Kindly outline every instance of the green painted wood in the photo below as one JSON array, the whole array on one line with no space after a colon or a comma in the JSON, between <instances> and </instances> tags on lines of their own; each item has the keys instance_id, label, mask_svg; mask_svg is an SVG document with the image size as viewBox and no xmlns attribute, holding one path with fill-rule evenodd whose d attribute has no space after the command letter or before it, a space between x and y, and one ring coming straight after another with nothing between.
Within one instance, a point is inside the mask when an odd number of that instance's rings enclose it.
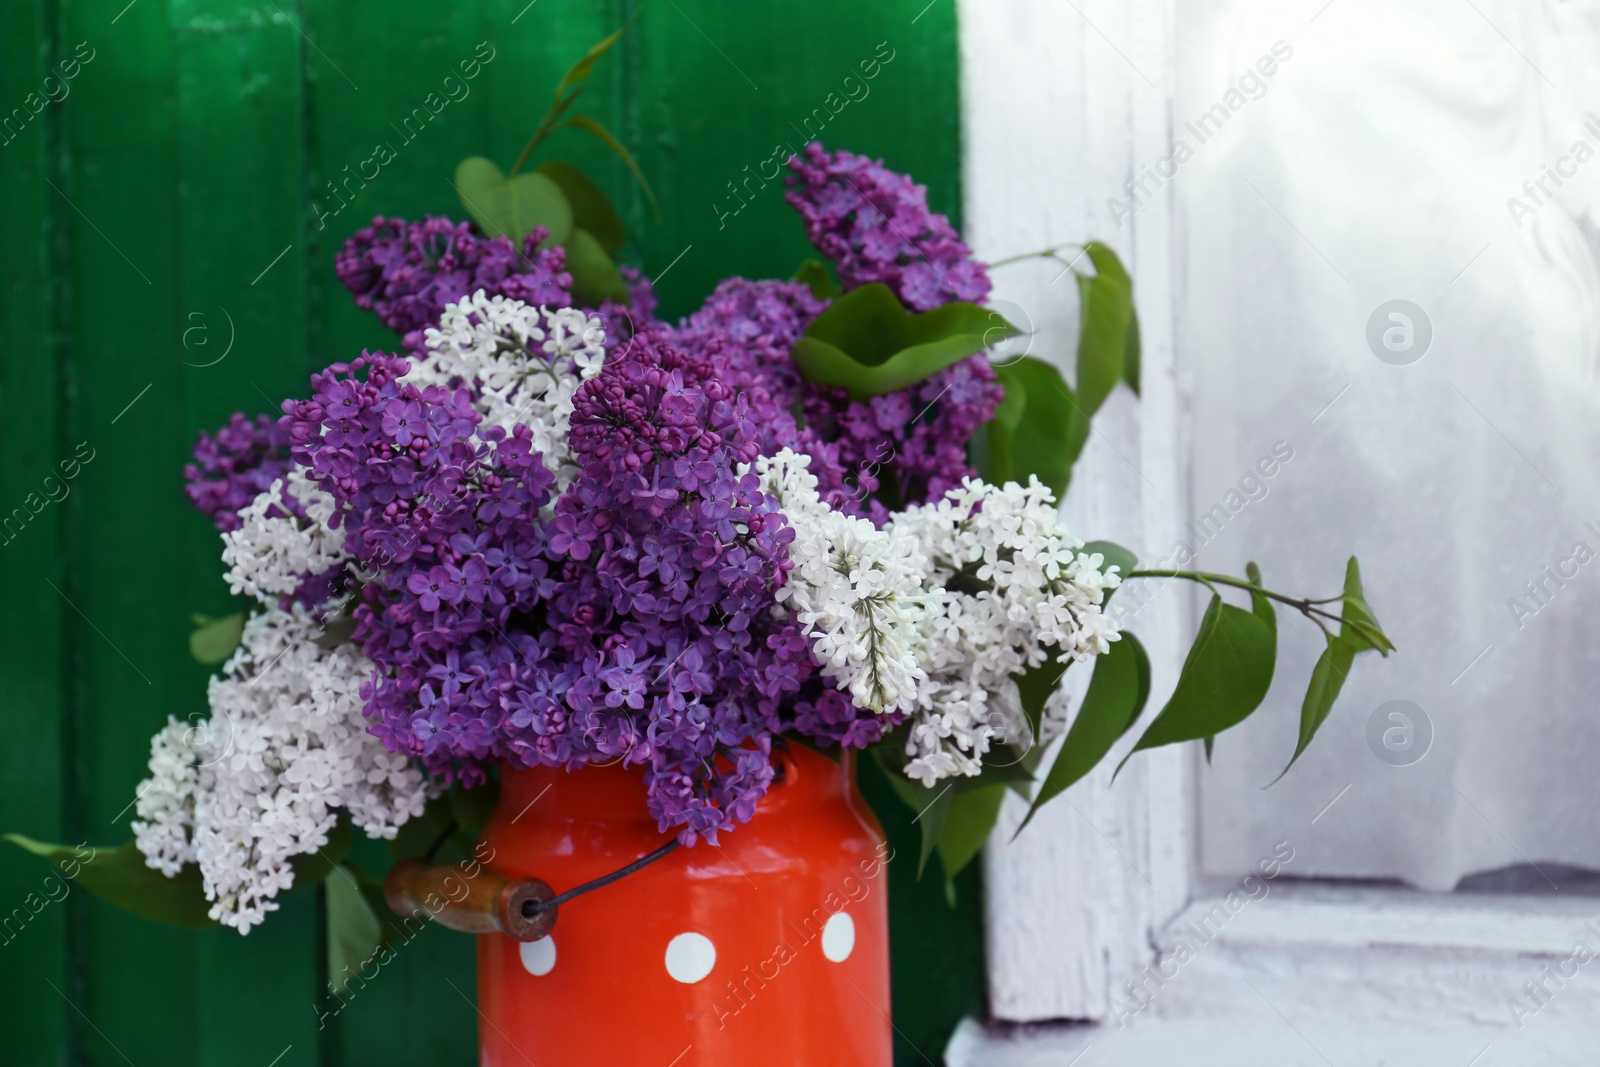
<instances>
[{"instance_id":1,"label":"green painted wood","mask_svg":"<svg viewBox=\"0 0 1600 1067\"><path fill-rule=\"evenodd\" d=\"M457 160L483 150L493 99L489 78L505 58L496 53L480 2L453 2L447 11L429 0L309 0L305 5L307 32L317 44L305 61L310 104L308 187L313 206L307 217L311 297L309 345L315 365L352 357L364 348L396 350L399 340L369 313L356 308L333 273L333 255L346 239L378 214L415 218L428 214L460 215L450 182ZM317 1015L326 1015L325 1063L359 1065L370 1063L466 1065L476 1062L475 971L473 941L445 930L430 930L405 945L374 977L336 999L322 992ZM382 872L388 856L381 846L359 852L366 869ZM393 157L378 168L367 161ZM380 23L382 46L373 44Z\"/></svg>"},{"instance_id":2,"label":"green painted wood","mask_svg":"<svg viewBox=\"0 0 1600 1067\"><path fill-rule=\"evenodd\" d=\"M280 11L250 0L168 0L168 30L174 55L178 187L178 346L170 352L181 368L183 425L191 441L195 429L216 427L235 410L268 411L271 399L300 392L309 366L305 335L307 262L301 201L305 181L303 65L308 48L291 5ZM319 1036L312 1004L321 988L323 967L317 890L290 893L267 925L244 938L230 930L209 931L198 938L197 1054L200 1064L264 1063L281 1054L277 1067L318 1064ZM187 610L219 616L242 607L221 581L215 529L193 509L181 508ZM191 663L186 692L203 694L207 668Z\"/></svg>"},{"instance_id":3,"label":"green painted wood","mask_svg":"<svg viewBox=\"0 0 1600 1067\"><path fill-rule=\"evenodd\" d=\"M124 840L151 733L167 718L204 712L204 671L185 655L189 613L228 610L214 531L181 498L181 470L196 431L305 391L308 371L398 339L353 305L332 272L334 250L373 215L461 214L448 179L461 156L484 153L509 167L541 114L560 71L633 9L626 0L470 0L445 7L422 0L36 0L0 13L0 103L21 98L56 58L86 39L96 51L66 98L0 151L0 245L8 294L0 313L11 348L0 369L9 463L0 468L0 505L19 502L79 440L94 450L65 503L45 509L0 556L0 569L30 608L4 616L0 703L15 744L0 750L0 796L7 823L44 837ZM723 275L785 276L810 252L773 168L812 134L916 173L941 211L958 208L959 145L954 4L735 4L725 0L653 3L593 80L583 103L632 147L661 196L659 221L619 162L579 133L560 133L548 151L586 168L625 211L637 260L659 281L665 314L688 313ZM293 892L267 926L244 939L224 929L195 935L160 928L75 894L0 951L0 1062L246 1065L475 1063L472 941L437 929L404 944L378 975L339 1001L328 997L320 948L321 893ZM902 858L891 872L899 1062L934 1060L957 1016L981 1007L976 874L966 874L952 914L934 877L918 884ZM0 893L20 891L49 872L39 862L0 853ZM382 845L363 843L357 855L373 871L387 862ZM888 830L904 858L912 828L890 817Z\"/></svg>"},{"instance_id":4,"label":"green painted wood","mask_svg":"<svg viewBox=\"0 0 1600 1067\"><path fill-rule=\"evenodd\" d=\"M182 655L187 616L187 568L178 547L184 504L172 495L184 451L182 367L176 352L179 290L177 119L173 101L173 51L164 3L145 0L123 13L117 0L71 0L62 4L63 48L85 42L97 52L65 106L68 209L55 209L69 236L67 273L69 358L75 389L65 405L70 434L96 451L79 480L67 576L75 610L69 618L69 646L76 678L68 709L78 727L74 759L81 834L96 842L119 842L128 836L129 801L144 774L150 733L169 716L198 706L193 671ZM195 1009L197 941L192 937L92 901L83 912L82 942L72 962L83 974L82 1018L74 1019L87 1063L197 1063Z\"/></svg>"},{"instance_id":5,"label":"green painted wood","mask_svg":"<svg viewBox=\"0 0 1600 1067\"><path fill-rule=\"evenodd\" d=\"M66 378L61 371L58 319L62 294L51 273L58 257L50 199L58 196L47 183L61 178L50 157L59 132L60 105L44 102L71 89L50 71L56 36L50 4L22 2L0 6L0 279L0 336L8 337L8 352L0 362L0 409L13 414L0 421L0 446L8 460L0 466L0 580L13 592L12 609L0 614L0 713L5 719L6 744L0 746L0 809L12 828L49 841L66 837L62 697L67 684L62 636L66 604L39 578L45 573L59 585L65 580L56 554L64 532L65 503L54 502L48 488L70 492L59 467L64 432L57 415ZM66 966L67 928L78 903L51 868L11 847L0 844L0 1012L23 1025L0 1025L0 1063L54 1064L65 1058L70 1027L63 997L77 993Z\"/></svg>"},{"instance_id":6,"label":"green painted wood","mask_svg":"<svg viewBox=\"0 0 1600 1067\"><path fill-rule=\"evenodd\" d=\"M863 152L916 175L929 187L934 207L952 213L958 210L959 141L953 3L935 4L913 23L926 1L906 0L868 4L844 0L762 5L757 14L749 5L717 0L676 0L647 7L642 14L636 101L640 158L662 201L665 221L644 227L646 264L652 276L668 270L659 289L664 309L674 314L691 311L722 276L786 277L811 251L783 194L782 179L766 180L787 155L818 135L827 146ZM849 100L847 76L867 91L857 103ZM877 75L863 80L862 62Z\"/></svg>"}]
</instances>

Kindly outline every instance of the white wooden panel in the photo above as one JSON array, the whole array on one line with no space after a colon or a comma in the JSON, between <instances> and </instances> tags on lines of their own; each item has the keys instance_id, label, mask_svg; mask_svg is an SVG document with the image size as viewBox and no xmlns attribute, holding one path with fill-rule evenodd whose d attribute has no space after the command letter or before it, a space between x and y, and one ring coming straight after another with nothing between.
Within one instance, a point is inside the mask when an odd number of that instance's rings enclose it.
<instances>
[{"instance_id":1,"label":"white wooden panel","mask_svg":"<svg viewBox=\"0 0 1600 1067\"><path fill-rule=\"evenodd\" d=\"M1182 422L1172 346L1172 209L1160 194L1121 224L1109 207L1140 160L1155 160L1169 151L1170 14L1166 0L1081 0L1079 4L1015 0L970 0L960 9L964 94L966 231L979 256L989 260L1097 237L1114 246L1133 274L1143 333L1143 399L1121 390L1104 406L1068 497L1066 512L1073 531L1087 538L1117 540L1147 558L1158 556L1182 524ZM1020 806L1008 810L985 862L991 1011L1002 1020L1105 1019L1110 989L1146 962L1152 929L1186 902L1191 861L1190 752L1169 750L1139 757L1112 787L1109 765L1056 801L1014 843L1004 844L1020 817ZM1031 354L1054 361L1071 377L1077 327L1077 295L1072 276L1055 263L1040 261L998 269L995 297L1002 309L1032 327ZM1175 680L1187 599L1168 589L1141 609L1129 624L1150 648L1158 689Z\"/></svg>"}]
</instances>

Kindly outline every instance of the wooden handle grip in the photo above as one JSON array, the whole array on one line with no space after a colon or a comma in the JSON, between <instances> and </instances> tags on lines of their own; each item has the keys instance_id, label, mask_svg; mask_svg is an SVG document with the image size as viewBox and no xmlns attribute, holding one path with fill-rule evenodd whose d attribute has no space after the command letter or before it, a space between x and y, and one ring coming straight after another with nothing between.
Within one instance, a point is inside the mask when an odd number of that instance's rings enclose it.
<instances>
[{"instance_id":1,"label":"wooden handle grip","mask_svg":"<svg viewBox=\"0 0 1600 1067\"><path fill-rule=\"evenodd\" d=\"M477 863L470 864L471 872L459 866L432 866L412 857L395 863L385 881L385 897L391 909L401 916L423 914L449 928L470 933L501 932L519 941L534 941L547 936L557 920L557 908L534 912L531 906L552 899L555 894L545 882L534 878L511 879Z\"/></svg>"}]
</instances>

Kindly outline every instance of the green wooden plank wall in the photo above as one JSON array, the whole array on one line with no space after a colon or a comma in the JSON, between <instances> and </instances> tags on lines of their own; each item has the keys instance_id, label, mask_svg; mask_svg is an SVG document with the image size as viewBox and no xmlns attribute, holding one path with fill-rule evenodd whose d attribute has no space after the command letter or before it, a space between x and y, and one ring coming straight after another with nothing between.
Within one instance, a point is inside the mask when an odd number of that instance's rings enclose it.
<instances>
[{"instance_id":1,"label":"green wooden plank wall","mask_svg":"<svg viewBox=\"0 0 1600 1067\"><path fill-rule=\"evenodd\" d=\"M620 0L9 0L0 7L0 338L0 575L6 594L0 629L0 826L50 840L123 841L150 734L168 717L203 713L205 672L185 654L189 613L230 611L214 532L182 499L181 470L196 431L304 390L308 371L396 339L353 305L332 274L332 252L372 214L459 213L447 178L459 157L483 152L508 165L526 138L561 70L633 9ZM631 146L663 202L658 222L617 161L575 135L553 147L602 180L629 219L636 261L657 278L665 314L691 311L723 275L785 276L809 249L776 184L753 178L763 163L819 131L828 144L878 154L926 182L936 208L957 212L960 147L954 0L764 0L653 1L591 86L585 103ZM316 893L292 893L268 925L250 935L178 932L123 914L52 881L47 865L8 848L0 859L0 1064L252 1065L468 1064L474 1061L471 946L467 937L429 930L338 1014L327 1014ZM953 912L938 883L898 864L891 877L900 1061L934 1063L956 1017L982 1006L976 875L964 876ZM866 96L836 112L844 81L864 59L879 64ZM374 179L351 178L382 143L395 153ZM915 854L910 825L889 827L902 856ZM447 90L445 79L476 58L478 75Z\"/></svg>"}]
</instances>

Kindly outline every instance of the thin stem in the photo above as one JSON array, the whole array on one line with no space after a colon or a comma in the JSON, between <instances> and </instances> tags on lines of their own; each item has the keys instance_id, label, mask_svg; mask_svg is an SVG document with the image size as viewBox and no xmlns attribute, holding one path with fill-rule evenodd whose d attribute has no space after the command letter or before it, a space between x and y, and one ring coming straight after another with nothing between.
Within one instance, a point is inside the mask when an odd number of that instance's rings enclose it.
<instances>
[{"instance_id":1,"label":"thin stem","mask_svg":"<svg viewBox=\"0 0 1600 1067\"><path fill-rule=\"evenodd\" d=\"M509 173L508 178L516 176L522 169L538 144L553 132L556 123L583 91L584 86L580 86L563 99L558 99L553 102L530 141L526 144Z\"/></svg>"},{"instance_id":2,"label":"thin stem","mask_svg":"<svg viewBox=\"0 0 1600 1067\"><path fill-rule=\"evenodd\" d=\"M1015 255L998 260L988 265L991 269L1027 260L1040 258L1053 259L1064 262L1059 255L1060 251L1070 248L1081 248L1082 246L1075 243L1068 243L1043 250Z\"/></svg>"},{"instance_id":3,"label":"thin stem","mask_svg":"<svg viewBox=\"0 0 1600 1067\"><path fill-rule=\"evenodd\" d=\"M1126 578L1176 578L1204 584L1216 594L1215 583L1259 594L1267 598L1292 606L1328 632L1321 619L1327 619L1349 627L1386 655L1385 646L1391 644L1381 631L1362 620L1347 618L1324 609L1319 605L1343 600L1343 596L1318 600L1293 597L1270 590L1247 580L1217 573L1161 569L1153 570L1136 569L1127 573Z\"/></svg>"},{"instance_id":4,"label":"thin stem","mask_svg":"<svg viewBox=\"0 0 1600 1067\"><path fill-rule=\"evenodd\" d=\"M441 847L459 828L457 823L453 818L441 832L425 852L423 858L424 863L431 863Z\"/></svg>"}]
</instances>

